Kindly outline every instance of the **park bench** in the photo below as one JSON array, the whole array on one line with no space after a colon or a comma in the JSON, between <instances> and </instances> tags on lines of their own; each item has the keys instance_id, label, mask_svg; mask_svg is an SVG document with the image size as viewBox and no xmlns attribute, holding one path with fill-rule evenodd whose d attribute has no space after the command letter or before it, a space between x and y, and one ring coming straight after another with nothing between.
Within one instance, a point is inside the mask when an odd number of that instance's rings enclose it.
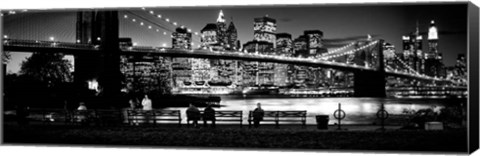
<instances>
[{"instance_id":1,"label":"park bench","mask_svg":"<svg viewBox=\"0 0 480 156\"><path fill-rule=\"evenodd\" d=\"M215 111L215 119L216 123L218 121L235 122L239 122L240 127L242 127L243 123L242 125L243 118L242 120L243 114L243 112L241 111L231 111L223 110L221 111Z\"/></svg>"},{"instance_id":2,"label":"park bench","mask_svg":"<svg viewBox=\"0 0 480 156\"><path fill-rule=\"evenodd\" d=\"M121 110L107 109L97 109L99 110L95 110L95 119L96 124L101 125L119 125L122 123L123 119L123 115Z\"/></svg>"},{"instance_id":3,"label":"park bench","mask_svg":"<svg viewBox=\"0 0 480 156\"><path fill-rule=\"evenodd\" d=\"M243 112L241 111L223 110L221 111L215 111L215 122L217 123L218 121L225 122L239 122L241 128L242 126L242 122ZM200 120L203 120L203 111L200 111L200 112L202 119ZM189 125L189 121L190 121L187 117L187 125Z\"/></svg>"},{"instance_id":4,"label":"park bench","mask_svg":"<svg viewBox=\"0 0 480 156\"><path fill-rule=\"evenodd\" d=\"M181 115L180 110L153 110L153 120L154 124L156 124L160 121L178 121L178 126L181 126Z\"/></svg>"},{"instance_id":5,"label":"park bench","mask_svg":"<svg viewBox=\"0 0 480 156\"><path fill-rule=\"evenodd\" d=\"M64 109L44 108L40 108L42 109L31 109L28 111L28 115L26 118L31 121L42 121L43 124L47 124L58 123L62 122L65 124L71 122L71 112L68 111Z\"/></svg>"},{"instance_id":6,"label":"park bench","mask_svg":"<svg viewBox=\"0 0 480 156\"><path fill-rule=\"evenodd\" d=\"M300 122L303 129L304 128L306 127L306 111L264 111L264 115L263 120L260 121L263 122L273 122L275 123L275 127L278 128L280 122ZM249 114L248 123L249 121L249 127L251 127L251 123L253 122L253 111L250 111Z\"/></svg>"},{"instance_id":7,"label":"park bench","mask_svg":"<svg viewBox=\"0 0 480 156\"><path fill-rule=\"evenodd\" d=\"M278 111L264 111L264 113L263 120L260 121L265 122L275 122L277 126L278 125L278 121L277 119L278 115ZM251 127L253 120L254 122L253 117L253 111L249 111L248 124L249 122L249 128Z\"/></svg>"},{"instance_id":8,"label":"park bench","mask_svg":"<svg viewBox=\"0 0 480 156\"><path fill-rule=\"evenodd\" d=\"M71 114L71 123L74 124L87 124L94 123L96 120L96 112L93 110L73 110L75 111L71 111L70 116Z\"/></svg>"},{"instance_id":9,"label":"park bench","mask_svg":"<svg viewBox=\"0 0 480 156\"><path fill-rule=\"evenodd\" d=\"M178 121L178 125L180 126L181 122L180 110L147 110L149 111L143 110L127 110L127 119L129 124L134 125L132 124L147 123L151 123L156 124L160 121Z\"/></svg>"}]
</instances>

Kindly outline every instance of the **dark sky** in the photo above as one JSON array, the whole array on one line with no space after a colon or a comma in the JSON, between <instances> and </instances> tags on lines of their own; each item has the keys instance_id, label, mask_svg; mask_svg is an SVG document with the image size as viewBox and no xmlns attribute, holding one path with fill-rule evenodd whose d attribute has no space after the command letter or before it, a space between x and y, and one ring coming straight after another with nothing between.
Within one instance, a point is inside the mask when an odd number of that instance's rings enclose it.
<instances>
[{"instance_id":1,"label":"dark sky","mask_svg":"<svg viewBox=\"0 0 480 156\"><path fill-rule=\"evenodd\" d=\"M295 38L302 34L304 30L318 29L324 32L324 38L344 38L352 36L365 36L369 34L380 35L376 37L395 45L398 53L402 48L401 36L415 31L416 22L418 21L420 32L427 32L430 20L435 20L439 32L439 52L444 53L444 62L448 67L454 64L457 54L466 53L467 39L466 33L467 23L467 4L450 4L420 5L394 5L390 4L374 5L332 5L270 6L210 7L193 7L153 8L155 14L161 14L163 19L166 18L192 29L192 32L198 32L208 23L215 23L219 12L222 9L228 24L233 19L242 44L253 39L253 18L267 15L272 18L277 19L277 32L288 32ZM75 38L75 12L71 10L57 10L45 12L28 12L4 16L4 32L10 38L48 40L49 36L54 36L56 40L74 42ZM155 32L156 26L152 25L152 31L146 27L150 24L146 21L144 26L140 26L138 17L136 23L130 21L133 16L124 9L119 11L120 37L131 37L139 46L162 46L165 42L169 47L171 43L170 33L164 36L163 31L160 27L160 33ZM133 13L142 15L173 31L174 27L142 10L138 9L128 9ZM129 19L124 19L123 14L128 14ZM427 50L426 39L423 51ZM200 41L199 37L194 37L194 41Z\"/></svg>"}]
</instances>

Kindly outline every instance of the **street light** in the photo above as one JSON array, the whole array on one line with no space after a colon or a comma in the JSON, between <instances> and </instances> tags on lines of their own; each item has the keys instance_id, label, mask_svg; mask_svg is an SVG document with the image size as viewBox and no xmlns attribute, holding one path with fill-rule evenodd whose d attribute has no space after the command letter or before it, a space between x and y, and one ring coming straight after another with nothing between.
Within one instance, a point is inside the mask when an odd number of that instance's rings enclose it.
<instances>
[{"instance_id":1,"label":"street light","mask_svg":"<svg viewBox=\"0 0 480 156\"><path fill-rule=\"evenodd\" d=\"M8 38L8 35L4 35L3 38L6 39Z\"/></svg>"},{"instance_id":2,"label":"street light","mask_svg":"<svg viewBox=\"0 0 480 156\"><path fill-rule=\"evenodd\" d=\"M55 41L55 39L52 35L51 37L49 37L50 42L51 41Z\"/></svg>"}]
</instances>

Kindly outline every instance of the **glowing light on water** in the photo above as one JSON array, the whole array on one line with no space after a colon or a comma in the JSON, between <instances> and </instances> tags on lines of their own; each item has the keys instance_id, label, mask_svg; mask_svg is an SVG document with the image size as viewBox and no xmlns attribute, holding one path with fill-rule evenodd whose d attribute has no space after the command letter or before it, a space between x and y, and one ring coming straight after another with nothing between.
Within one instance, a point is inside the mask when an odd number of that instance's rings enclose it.
<instances>
[{"instance_id":1,"label":"glowing light on water","mask_svg":"<svg viewBox=\"0 0 480 156\"><path fill-rule=\"evenodd\" d=\"M274 111L303 110L307 110L307 124L311 125L316 124L315 117L317 115L329 115L330 120L329 124L337 123L333 116L333 112L338 109L338 103L341 103L343 109L348 116L341 122L347 124L371 124L376 119L375 115L380 107L381 103L385 103L385 108L389 113L391 115L401 115L404 110L413 110L417 111L421 109L425 109L437 107L438 108L444 108L443 104L440 102L425 101L421 99L415 100L410 99L406 100L398 99L359 98L257 98L251 99L245 98L222 98L220 105L220 108L214 108L217 110L243 110L243 121L248 121L248 112L256 108L257 103L261 103L263 109L267 111ZM181 108L176 107L172 108L166 108L173 110L182 110L182 119L187 119L183 112L185 112L186 108ZM202 110L205 108L198 108Z\"/></svg>"}]
</instances>

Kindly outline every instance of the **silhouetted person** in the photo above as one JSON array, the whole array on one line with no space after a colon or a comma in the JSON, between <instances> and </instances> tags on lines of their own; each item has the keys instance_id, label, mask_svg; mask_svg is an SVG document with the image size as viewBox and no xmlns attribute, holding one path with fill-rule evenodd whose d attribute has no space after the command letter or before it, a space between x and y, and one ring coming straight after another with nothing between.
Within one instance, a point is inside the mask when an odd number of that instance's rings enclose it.
<instances>
[{"instance_id":1,"label":"silhouetted person","mask_svg":"<svg viewBox=\"0 0 480 156\"><path fill-rule=\"evenodd\" d=\"M215 111L212 107L212 105L208 105L204 110L203 119L204 123L204 127L207 127L207 121L211 121L212 123L212 127L215 127Z\"/></svg>"},{"instance_id":2,"label":"silhouetted person","mask_svg":"<svg viewBox=\"0 0 480 156\"><path fill-rule=\"evenodd\" d=\"M138 99L134 98L131 98L129 101L129 105L130 107L129 108L133 110L136 110L134 109L138 108L138 102L139 104Z\"/></svg>"},{"instance_id":3,"label":"silhouetted person","mask_svg":"<svg viewBox=\"0 0 480 156\"><path fill-rule=\"evenodd\" d=\"M87 108L84 102L80 102L79 107L76 109L80 111L87 110Z\"/></svg>"},{"instance_id":4,"label":"silhouetted person","mask_svg":"<svg viewBox=\"0 0 480 156\"><path fill-rule=\"evenodd\" d=\"M87 108L84 102L80 102L79 107L77 109L78 112L75 117L77 122L84 124L86 124L89 116L88 111L87 113Z\"/></svg>"},{"instance_id":5,"label":"silhouetted person","mask_svg":"<svg viewBox=\"0 0 480 156\"><path fill-rule=\"evenodd\" d=\"M197 127L198 125L198 120L200 120L201 114L200 116L200 112L197 107L196 107L192 104L190 104L188 109L186 110L187 118L187 124L189 120L192 120L192 123L194 127Z\"/></svg>"},{"instance_id":6,"label":"silhouetted person","mask_svg":"<svg viewBox=\"0 0 480 156\"><path fill-rule=\"evenodd\" d=\"M259 103L257 103L257 108L254 109L253 113L254 127L257 128L258 128L261 120L263 120L264 115L264 111L261 107L261 104Z\"/></svg>"}]
</instances>

